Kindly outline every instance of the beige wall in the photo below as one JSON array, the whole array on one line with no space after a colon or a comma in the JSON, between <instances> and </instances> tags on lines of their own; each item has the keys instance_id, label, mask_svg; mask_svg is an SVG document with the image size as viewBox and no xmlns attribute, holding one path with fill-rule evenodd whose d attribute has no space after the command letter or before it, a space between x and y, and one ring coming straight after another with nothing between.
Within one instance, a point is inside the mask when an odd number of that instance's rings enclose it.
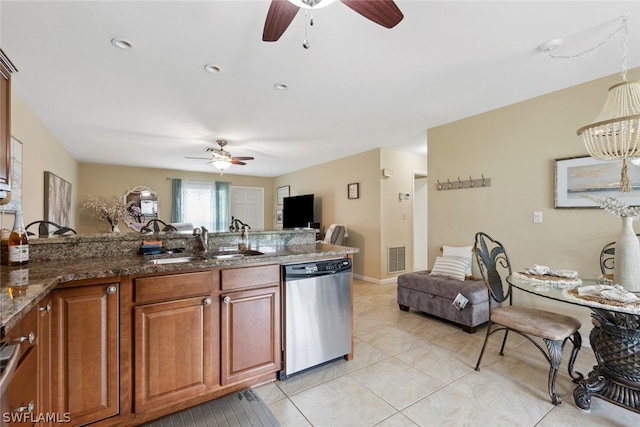
<instances>
[{"instance_id":1,"label":"beige wall","mask_svg":"<svg viewBox=\"0 0 640 427\"><path fill-rule=\"evenodd\" d=\"M174 170L107 165L91 163L80 163L79 170L78 202L77 207L90 196L105 197L109 198L124 195L128 190L137 185L145 185L156 191L159 197L159 218L165 222L170 222L172 205L172 193L171 178L202 180L224 181L236 186L263 187L265 194L265 216L264 221L266 225L273 223L273 178L266 178L226 174L222 176L218 173L206 173L179 171ZM108 223L89 219L86 213L80 212L77 224L77 232L103 232L108 231ZM119 229L130 231L122 222Z\"/></svg>"},{"instance_id":2,"label":"beige wall","mask_svg":"<svg viewBox=\"0 0 640 427\"><path fill-rule=\"evenodd\" d=\"M12 91L11 109L11 135L23 144L23 184L22 207L25 225L33 221L44 219L44 199L45 195L44 182L44 172L49 171L72 184L72 207L75 206L78 194L78 164L66 149L50 132L16 93ZM70 217L71 227L76 223L76 213L73 208ZM8 216L4 228L11 228L13 223L13 215L10 219Z\"/></svg>"},{"instance_id":3,"label":"beige wall","mask_svg":"<svg viewBox=\"0 0 640 427\"><path fill-rule=\"evenodd\" d=\"M597 277L599 273L598 253L605 243L614 240L621 227L620 220L600 209L554 209L554 159L587 155L576 135L576 129L593 121L601 109L609 87L619 81L619 74L566 89L500 109L428 130L429 206L429 252L431 265L441 245L471 245L476 231L483 231L502 242L508 250L514 270L540 263L557 268L578 270L584 277ZM477 177L491 178L491 187L485 188L443 191L435 190L436 181L470 176ZM543 298L519 295L518 301L534 305L553 306L560 311L572 312L583 319L583 330L589 331L589 310L560 303L551 303ZM535 224L532 220L533 211L543 211L543 223ZM639 75L637 69L630 72L630 80Z\"/></svg>"},{"instance_id":4,"label":"beige wall","mask_svg":"<svg viewBox=\"0 0 640 427\"><path fill-rule=\"evenodd\" d=\"M397 274L387 275L386 248L390 245L407 245L407 272L412 270L412 214L413 198L407 201L399 202L398 192L412 192L413 169L426 170L426 158L406 153L385 149L376 149L280 176L275 178L275 187L290 186L290 196L313 193L318 200L316 204L316 221L320 221L324 230L333 223L344 224L347 228L349 236L344 245L360 248L360 252L354 256L354 271L357 276L374 282L392 281ZM358 199L347 199L347 187L349 183L359 183L360 194ZM394 176L390 178L382 177L382 168L394 169ZM274 194L274 210L282 208L276 205Z\"/></svg>"}]
</instances>

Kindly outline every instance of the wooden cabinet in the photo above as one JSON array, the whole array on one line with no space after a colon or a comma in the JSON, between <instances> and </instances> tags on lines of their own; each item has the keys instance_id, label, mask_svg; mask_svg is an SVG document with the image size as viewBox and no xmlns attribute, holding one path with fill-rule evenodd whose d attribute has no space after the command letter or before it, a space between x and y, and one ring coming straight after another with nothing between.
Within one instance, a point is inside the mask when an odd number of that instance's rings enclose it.
<instances>
[{"instance_id":1,"label":"wooden cabinet","mask_svg":"<svg viewBox=\"0 0 640 427\"><path fill-rule=\"evenodd\" d=\"M214 296L219 286L217 271L208 271L135 279L135 303L144 303L134 307L135 387L135 399L134 410L136 414L158 409L190 399L211 391L213 387L219 386L219 306Z\"/></svg>"},{"instance_id":2,"label":"wooden cabinet","mask_svg":"<svg viewBox=\"0 0 640 427\"><path fill-rule=\"evenodd\" d=\"M119 408L119 282L107 282L54 290L52 296L52 347L52 413L68 415L75 426L118 415Z\"/></svg>"},{"instance_id":3,"label":"wooden cabinet","mask_svg":"<svg viewBox=\"0 0 640 427\"><path fill-rule=\"evenodd\" d=\"M280 306L280 290L279 286L280 270L279 264L231 269L222 271L221 318L221 385L226 385L262 374L279 371L281 367Z\"/></svg>"},{"instance_id":4,"label":"wooden cabinet","mask_svg":"<svg viewBox=\"0 0 640 427\"><path fill-rule=\"evenodd\" d=\"M38 371L37 367L38 359L38 313L37 307L31 310L7 335L6 341L12 344L19 344L20 360L8 387L8 406L9 426L18 425L34 425L34 421L41 412L38 396Z\"/></svg>"},{"instance_id":5,"label":"wooden cabinet","mask_svg":"<svg viewBox=\"0 0 640 427\"><path fill-rule=\"evenodd\" d=\"M10 191L10 183L9 179L10 175L11 143L11 133L10 129L11 119L11 73L18 71L0 48L0 192L5 191Z\"/></svg>"}]
</instances>

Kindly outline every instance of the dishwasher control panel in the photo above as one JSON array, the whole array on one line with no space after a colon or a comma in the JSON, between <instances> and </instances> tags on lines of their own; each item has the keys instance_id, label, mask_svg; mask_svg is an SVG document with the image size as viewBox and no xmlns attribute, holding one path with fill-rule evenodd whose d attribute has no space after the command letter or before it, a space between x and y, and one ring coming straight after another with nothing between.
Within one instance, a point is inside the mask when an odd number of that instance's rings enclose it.
<instances>
[{"instance_id":1,"label":"dishwasher control panel","mask_svg":"<svg viewBox=\"0 0 640 427\"><path fill-rule=\"evenodd\" d=\"M349 272L352 267L352 260L348 258L343 259L329 260L323 261L284 265L284 271L285 279L293 277L300 277L304 276L306 277L329 274L341 272Z\"/></svg>"}]
</instances>

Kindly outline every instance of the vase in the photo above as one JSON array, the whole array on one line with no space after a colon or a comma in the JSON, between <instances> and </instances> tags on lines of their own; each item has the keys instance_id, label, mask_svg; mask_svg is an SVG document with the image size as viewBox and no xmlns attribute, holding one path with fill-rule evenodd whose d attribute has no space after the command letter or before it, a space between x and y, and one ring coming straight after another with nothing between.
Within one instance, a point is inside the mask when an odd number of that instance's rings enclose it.
<instances>
[{"instance_id":1,"label":"vase","mask_svg":"<svg viewBox=\"0 0 640 427\"><path fill-rule=\"evenodd\" d=\"M111 232L114 233L120 233L120 230L118 224L114 224L116 225L111 225Z\"/></svg>"},{"instance_id":2,"label":"vase","mask_svg":"<svg viewBox=\"0 0 640 427\"><path fill-rule=\"evenodd\" d=\"M614 259L614 283L621 285L628 291L633 292L640 292L640 243L633 229L633 217L622 217L622 228L616 240Z\"/></svg>"}]
</instances>

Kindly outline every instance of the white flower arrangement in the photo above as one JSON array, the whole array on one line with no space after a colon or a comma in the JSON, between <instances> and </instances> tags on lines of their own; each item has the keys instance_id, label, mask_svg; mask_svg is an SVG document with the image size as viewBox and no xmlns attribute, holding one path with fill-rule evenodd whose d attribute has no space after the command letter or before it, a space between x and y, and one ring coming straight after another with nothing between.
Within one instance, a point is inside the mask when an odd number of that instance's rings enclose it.
<instances>
[{"instance_id":1,"label":"white flower arrangement","mask_svg":"<svg viewBox=\"0 0 640 427\"><path fill-rule=\"evenodd\" d=\"M122 220L130 215L128 208L130 204L126 205L122 199L115 197L111 202L105 199L92 197L81 204L81 209L89 212L90 216L94 219L107 221L112 226L116 226L120 220Z\"/></svg>"},{"instance_id":2,"label":"white flower arrangement","mask_svg":"<svg viewBox=\"0 0 640 427\"><path fill-rule=\"evenodd\" d=\"M613 197L607 197L605 198L587 194L581 196L591 200L598 204L604 210L611 213L618 218L628 217L635 221L640 217L640 207L630 207L621 201Z\"/></svg>"}]
</instances>

